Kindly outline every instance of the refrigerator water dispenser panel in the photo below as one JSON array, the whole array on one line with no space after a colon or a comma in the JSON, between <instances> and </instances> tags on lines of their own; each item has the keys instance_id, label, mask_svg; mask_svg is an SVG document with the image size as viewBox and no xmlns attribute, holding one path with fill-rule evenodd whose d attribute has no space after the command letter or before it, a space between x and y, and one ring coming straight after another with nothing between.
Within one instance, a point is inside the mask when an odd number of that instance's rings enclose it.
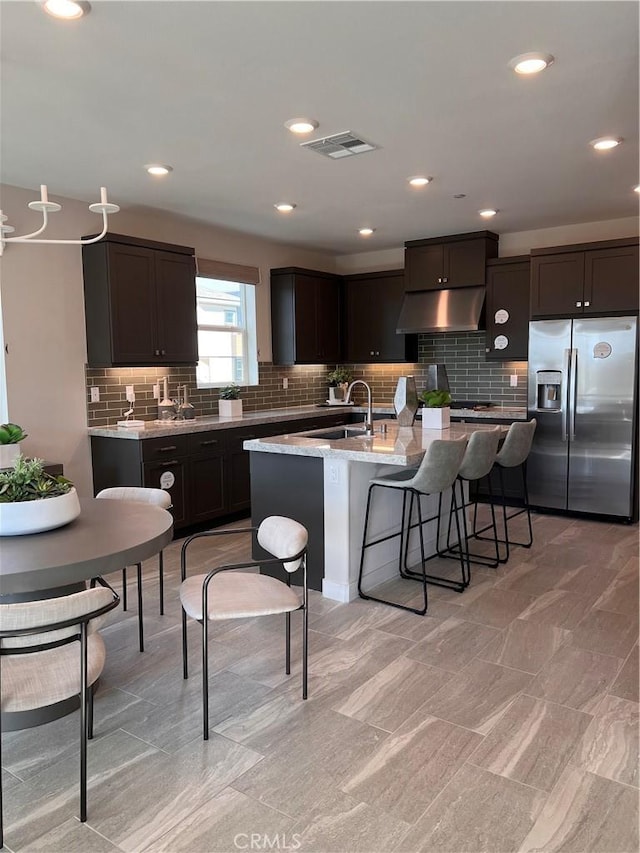
<instances>
[{"instance_id":1,"label":"refrigerator water dispenser panel","mask_svg":"<svg viewBox=\"0 0 640 853\"><path fill-rule=\"evenodd\" d=\"M536 372L537 396L537 406L538 410L560 410L561 406L562 392L562 375L561 371L551 371L544 370Z\"/></svg>"}]
</instances>

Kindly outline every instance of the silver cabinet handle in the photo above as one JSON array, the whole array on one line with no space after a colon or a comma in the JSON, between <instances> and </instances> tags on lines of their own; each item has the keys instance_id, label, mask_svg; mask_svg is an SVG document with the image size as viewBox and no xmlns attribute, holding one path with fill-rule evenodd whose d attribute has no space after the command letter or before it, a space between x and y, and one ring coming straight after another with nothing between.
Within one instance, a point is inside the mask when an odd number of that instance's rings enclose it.
<instances>
[{"instance_id":1,"label":"silver cabinet handle","mask_svg":"<svg viewBox=\"0 0 640 853\"><path fill-rule=\"evenodd\" d=\"M570 438L575 440L575 426L577 397L577 380L578 358L578 350L574 348L571 352L571 388L572 400L570 426Z\"/></svg>"},{"instance_id":2,"label":"silver cabinet handle","mask_svg":"<svg viewBox=\"0 0 640 853\"><path fill-rule=\"evenodd\" d=\"M561 430L562 428L562 440L567 441L567 413L569 397L570 356L572 351L568 348L564 350L562 378L562 390L561 399L562 421Z\"/></svg>"},{"instance_id":3,"label":"silver cabinet handle","mask_svg":"<svg viewBox=\"0 0 640 853\"><path fill-rule=\"evenodd\" d=\"M582 302L578 301L576 303L576 307L582 307Z\"/></svg>"},{"instance_id":4,"label":"silver cabinet handle","mask_svg":"<svg viewBox=\"0 0 640 853\"><path fill-rule=\"evenodd\" d=\"M590 301L585 301L584 303L584 307L589 307L590 305Z\"/></svg>"}]
</instances>

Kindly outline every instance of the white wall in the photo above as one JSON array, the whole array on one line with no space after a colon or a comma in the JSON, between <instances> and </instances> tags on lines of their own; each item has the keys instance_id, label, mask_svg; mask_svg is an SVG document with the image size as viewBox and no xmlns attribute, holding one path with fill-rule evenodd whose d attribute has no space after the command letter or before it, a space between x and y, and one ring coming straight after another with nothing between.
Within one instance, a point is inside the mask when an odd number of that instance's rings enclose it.
<instances>
[{"instance_id":1,"label":"white wall","mask_svg":"<svg viewBox=\"0 0 640 853\"><path fill-rule=\"evenodd\" d=\"M22 425L30 437L24 442L25 453L65 464L65 474L73 480L82 496L92 494L89 442L87 432L84 368L86 359L81 250L78 246L8 244L0 263L0 283L4 337L7 348L6 363L8 418ZM262 284L258 288L256 304L260 361L271 361L269 268L293 265L334 272L334 259L330 255L292 248L150 210L123 210L109 219L112 232L195 247L198 256L260 267ZM88 211L87 203L52 196L64 209L53 217L46 236L59 239L75 238L97 231L102 219ZM27 209L27 202L39 197L39 191L1 186L1 206L19 235L36 229L40 217Z\"/></svg>"},{"instance_id":2,"label":"white wall","mask_svg":"<svg viewBox=\"0 0 640 853\"><path fill-rule=\"evenodd\" d=\"M639 217L628 217L607 221L580 223L529 231L500 234L499 251L500 257L528 254L531 249L637 236L639 232ZM404 265L404 247L399 248L336 257L336 272L343 274L351 274L391 269L402 269Z\"/></svg>"}]
</instances>

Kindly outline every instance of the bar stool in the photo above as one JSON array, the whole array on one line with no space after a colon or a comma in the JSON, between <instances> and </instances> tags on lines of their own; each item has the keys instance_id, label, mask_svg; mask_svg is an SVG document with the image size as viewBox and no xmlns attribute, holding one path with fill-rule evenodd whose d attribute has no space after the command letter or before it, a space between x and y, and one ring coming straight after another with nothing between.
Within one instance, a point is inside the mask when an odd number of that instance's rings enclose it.
<instances>
[{"instance_id":1,"label":"bar stool","mask_svg":"<svg viewBox=\"0 0 640 853\"><path fill-rule=\"evenodd\" d=\"M506 563L510 554L510 545L516 545L527 548L531 547L533 543L533 535L526 477L526 464L531 448L537 424L536 418L526 422L512 422L503 444L496 456L494 470L498 471L500 485L503 521L505 538L497 541L506 546L505 556L499 559L501 563ZM523 507L508 515L505 492L503 469L520 467L522 478L522 495ZM526 512L527 516L529 537L527 542L520 542L509 538L508 521ZM474 513L474 537L487 541L490 537L483 537L476 534L476 517ZM482 533L490 527L486 526L477 533Z\"/></svg>"},{"instance_id":2,"label":"bar stool","mask_svg":"<svg viewBox=\"0 0 640 853\"><path fill-rule=\"evenodd\" d=\"M462 511L464 540L467 544L467 558L470 563L496 568L500 561L499 544L490 474L496 461L502 428L498 426L494 429L473 432L470 437L454 487L459 483L460 491L460 507ZM495 558L470 552L468 545L468 536L466 508L474 504L474 519L477 515L477 500L465 500L464 483L482 480L486 477L490 499L491 522L489 526L492 530L495 549ZM447 548L439 555L451 559L457 559L461 544L451 544L451 534L452 518L450 514L447 535Z\"/></svg>"},{"instance_id":3,"label":"bar stool","mask_svg":"<svg viewBox=\"0 0 640 853\"><path fill-rule=\"evenodd\" d=\"M361 598L376 601L421 615L426 614L428 605L427 582L438 583L443 579L426 574L426 562L438 555L437 551L429 557L425 557L423 525L437 519L437 530L436 549L440 538L440 522L443 492L450 488L454 483L464 456L467 443L466 437L450 441L435 440L431 443L419 467L372 479L368 490L358 582L358 591ZM424 608L415 608L394 602L365 593L362 586L365 550L396 537L400 537L398 567L401 577L422 581ZM373 491L377 488L384 488L402 491L402 512L400 531L366 542ZM406 568L410 531L417 527L419 532L421 563L421 572L414 572ZM439 495L438 513L428 518L422 518L421 497L426 495ZM455 490L452 490L451 506L455 514L458 536L461 537ZM461 549L460 562L464 581L468 573L464 555ZM414 500L417 505L417 521L412 524Z\"/></svg>"},{"instance_id":4,"label":"bar stool","mask_svg":"<svg viewBox=\"0 0 640 853\"><path fill-rule=\"evenodd\" d=\"M171 508L171 496L166 490L154 488L132 487L114 487L101 490L96 496L97 499L123 500L144 503L158 506L166 510ZM137 577L138 619L139 648L140 652L144 652L143 615L142 582L142 568L141 563L136 563ZM159 589L160 615L164 615L164 575L163 552L159 552ZM125 566L122 570L122 581L123 587L122 594L123 610L127 611L127 571Z\"/></svg>"}]
</instances>

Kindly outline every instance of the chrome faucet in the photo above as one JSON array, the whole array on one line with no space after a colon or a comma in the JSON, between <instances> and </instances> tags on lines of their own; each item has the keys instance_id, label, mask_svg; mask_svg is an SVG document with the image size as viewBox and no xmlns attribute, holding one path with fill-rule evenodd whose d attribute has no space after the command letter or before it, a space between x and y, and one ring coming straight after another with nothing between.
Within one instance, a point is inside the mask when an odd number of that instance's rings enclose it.
<instances>
[{"instance_id":1,"label":"chrome faucet","mask_svg":"<svg viewBox=\"0 0 640 853\"><path fill-rule=\"evenodd\" d=\"M366 435L373 435L373 423L372 400L372 393L369 384L363 380L356 379L348 387L345 396L345 403L349 403L351 399L351 393L354 386L360 384L366 388L367 392L367 411L366 418L364 422L364 431Z\"/></svg>"}]
</instances>

